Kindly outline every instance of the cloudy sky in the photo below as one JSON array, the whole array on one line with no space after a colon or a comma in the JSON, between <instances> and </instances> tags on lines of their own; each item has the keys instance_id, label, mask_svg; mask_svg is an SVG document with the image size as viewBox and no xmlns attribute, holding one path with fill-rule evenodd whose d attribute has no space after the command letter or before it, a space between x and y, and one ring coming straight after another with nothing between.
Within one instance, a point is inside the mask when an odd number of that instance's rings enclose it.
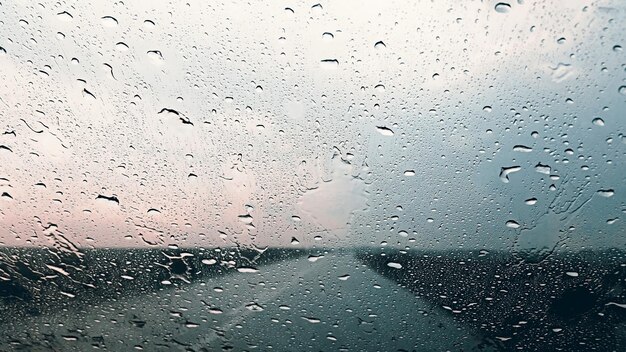
<instances>
[{"instance_id":1,"label":"cloudy sky","mask_svg":"<svg viewBox=\"0 0 626 352\"><path fill-rule=\"evenodd\" d=\"M478 248L540 251L626 245L624 218L625 109L626 85L623 26L626 8L621 1L574 1L560 2L508 1L508 7L491 2L360 2L185 2L101 2L87 7L80 2L21 1L0 5L0 193L0 245L50 245L94 247L254 245L259 246L393 246L413 248Z\"/></svg>"}]
</instances>

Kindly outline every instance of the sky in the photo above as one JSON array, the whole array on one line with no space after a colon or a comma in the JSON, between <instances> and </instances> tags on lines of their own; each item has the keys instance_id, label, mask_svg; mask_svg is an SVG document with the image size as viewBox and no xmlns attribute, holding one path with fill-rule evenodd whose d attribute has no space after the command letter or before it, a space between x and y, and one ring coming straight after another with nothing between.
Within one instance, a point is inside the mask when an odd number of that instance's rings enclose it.
<instances>
[{"instance_id":1,"label":"sky","mask_svg":"<svg viewBox=\"0 0 626 352\"><path fill-rule=\"evenodd\" d=\"M100 2L86 6L80 2L18 1L0 4L0 165L0 246L115 247L217 246L286 246L504 249L538 254L555 249L624 247L624 174L626 85L623 26L626 8L621 1L508 1L509 7L493 2L359 2L185 2Z\"/></svg>"}]
</instances>

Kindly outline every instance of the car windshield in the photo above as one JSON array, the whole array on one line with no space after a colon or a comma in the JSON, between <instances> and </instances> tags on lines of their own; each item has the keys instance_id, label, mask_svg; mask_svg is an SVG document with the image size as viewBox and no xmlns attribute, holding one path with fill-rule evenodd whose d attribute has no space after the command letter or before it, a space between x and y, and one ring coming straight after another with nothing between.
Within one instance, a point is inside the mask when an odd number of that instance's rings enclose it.
<instances>
[{"instance_id":1,"label":"car windshield","mask_svg":"<svg viewBox=\"0 0 626 352\"><path fill-rule=\"evenodd\" d=\"M0 0L0 351L626 351L626 59L626 2L618 0L396 1L154 1Z\"/></svg>"}]
</instances>

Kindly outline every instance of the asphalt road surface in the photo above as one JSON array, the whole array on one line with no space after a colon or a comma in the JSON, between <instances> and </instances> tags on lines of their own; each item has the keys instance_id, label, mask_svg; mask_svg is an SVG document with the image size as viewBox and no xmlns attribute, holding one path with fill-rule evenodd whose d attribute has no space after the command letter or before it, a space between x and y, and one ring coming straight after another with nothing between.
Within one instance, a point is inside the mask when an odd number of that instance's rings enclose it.
<instances>
[{"instance_id":1,"label":"asphalt road surface","mask_svg":"<svg viewBox=\"0 0 626 352\"><path fill-rule=\"evenodd\" d=\"M158 290L116 301L22 318L2 327L1 351L25 350L36 351L87 351L91 350L124 351L142 350L149 351L385 351L487 351L491 348L482 344L480 336L455 322L450 314L416 297L412 293L380 275L355 259L352 253L332 252L322 257L312 258L305 256L259 267L258 271L246 270L221 276L204 278L176 287ZM25 333L32 345L17 344L12 336L24 341Z\"/></svg>"}]
</instances>

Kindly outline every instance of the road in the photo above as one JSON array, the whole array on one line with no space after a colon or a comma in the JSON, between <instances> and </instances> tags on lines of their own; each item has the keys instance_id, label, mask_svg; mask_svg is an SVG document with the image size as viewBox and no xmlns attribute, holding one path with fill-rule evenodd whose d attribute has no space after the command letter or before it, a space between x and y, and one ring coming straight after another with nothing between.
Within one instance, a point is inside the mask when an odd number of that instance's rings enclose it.
<instances>
[{"instance_id":1,"label":"road","mask_svg":"<svg viewBox=\"0 0 626 352\"><path fill-rule=\"evenodd\" d=\"M228 275L203 279L175 288L156 291L117 302L109 302L73 311L58 312L53 315L30 317L5 328L4 336L23 336L24 327L28 326L31 333L30 340L41 344L26 347L32 351L86 351L91 350L126 351L138 350L157 351L217 351L221 350L246 351L457 351L487 350L478 348L480 342L473 332L454 322L446 312L418 298L395 283L379 275L356 260L351 253L330 252L314 261L306 256L260 267L257 272L238 272ZM16 346L6 345L0 347L2 351L16 350Z\"/></svg>"}]
</instances>

